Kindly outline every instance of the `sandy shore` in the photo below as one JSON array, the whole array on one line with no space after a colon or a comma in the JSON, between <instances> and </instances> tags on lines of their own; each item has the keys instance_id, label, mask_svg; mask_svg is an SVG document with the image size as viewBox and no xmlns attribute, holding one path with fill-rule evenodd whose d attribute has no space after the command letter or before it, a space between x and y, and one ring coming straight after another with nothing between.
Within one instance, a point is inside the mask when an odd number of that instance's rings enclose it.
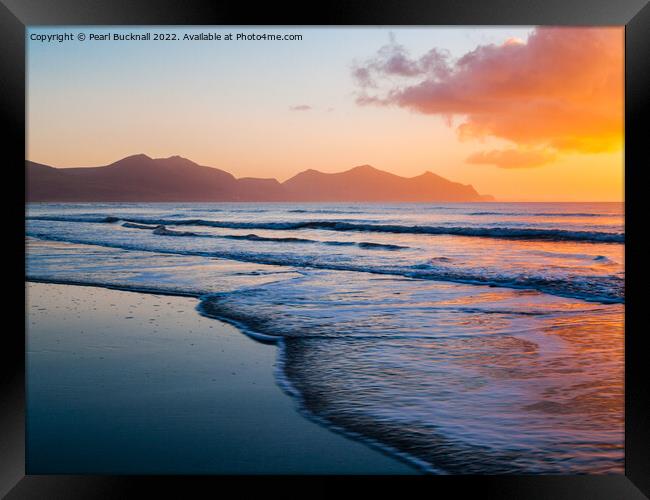
<instances>
[{"instance_id":1,"label":"sandy shore","mask_svg":"<svg viewBox=\"0 0 650 500\"><path fill-rule=\"evenodd\" d=\"M380 452L325 429L296 413L293 400L281 391L273 377L277 347L256 342L229 325L197 314L197 299L117 291L94 287L27 283L27 473L164 474L410 474L418 471Z\"/></svg>"}]
</instances>

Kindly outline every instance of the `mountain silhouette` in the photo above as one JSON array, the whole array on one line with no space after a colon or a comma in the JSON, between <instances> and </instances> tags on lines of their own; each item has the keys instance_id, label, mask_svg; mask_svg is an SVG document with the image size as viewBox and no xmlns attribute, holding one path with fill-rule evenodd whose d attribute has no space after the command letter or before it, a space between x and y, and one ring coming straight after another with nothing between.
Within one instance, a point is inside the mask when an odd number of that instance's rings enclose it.
<instances>
[{"instance_id":1,"label":"mountain silhouette","mask_svg":"<svg viewBox=\"0 0 650 500\"><path fill-rule=\"evenodd\" d=\"M283 183L296 201L384 201L409 202L446 201L450 202L473 201L485 201L485 197L478 194L472 186L455 183L430 172L425 173L417 177L407 178L377 169L368 165L362 165L343 172L329 174L310 169L300 173Z\"/></svg>"},{"instance_id":2,"label":"mountain silhouette","mask_svg":"<svg viewBox=\"0 0 650 500\"><path fill-rule=\"evenodd\" d=\"M56 168L26 160L26 199L30 202L215 202L223 201L352 202L464 202L492 200L491 196L479 195L472 186L453 182L430 172L415 177L407 178L376 169L368 165L359 166L340 173L324 173L311 169L302 172L282 183L274 179L250 178L235 178L232 174L214 167L203 166L180 156L154 159L144 154L136 154L105 166L76 168Z\"/></svg>"}]
</instances>

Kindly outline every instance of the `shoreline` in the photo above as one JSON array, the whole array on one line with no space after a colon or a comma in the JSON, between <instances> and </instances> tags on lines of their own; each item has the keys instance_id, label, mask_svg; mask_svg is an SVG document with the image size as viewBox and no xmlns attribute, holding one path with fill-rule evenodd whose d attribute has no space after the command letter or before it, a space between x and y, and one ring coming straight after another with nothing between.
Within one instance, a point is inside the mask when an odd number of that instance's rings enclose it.
<instances>
[{"instance_id":1,"label":"shoreline","mask_svg":"<svg viewBox=\"0 0 650 500\"><path fill-rule=\"evenodd\" d=\"M226 322L199 314L196 295L137 291L86 284L53 283L26 278L27 324L28 473L216 474L416 474L420 471L369 444L364 444L318 424L300 411L275 376L281 362L274 348L252 339L247 333Z\"/></svg>"},{"instance_id":2,"label":"shoreline","mask_svg":"<svg viewBox=\"0 0 650 500\"><path fill-rule=\"evenodd\" d=\"M90 283L28 278L25 283L52 284L62 286L75 286L105 289L129 293L147 294L176 297L194 298L198 301L195 308L197 314L209 319L232 327L240 334L258 343L273 346L277 348L276 360L273 367L273 377L276 384L283 393L292 400L296 412L305 419L333 433L355 442L360 443L413 469L410 473L439 474L447 474L447 472L408 454L380 442L341 427L320 416L314 414L304 407L304 401L299 391L295 389L285 375L283 367L285 354L282 337L274 337L256 332L239 322L230 318L216 316L206 313L201 305L201 297L207 294L196 294L163 290L139 288L132 288L112 284L101 285Z\"/></svg>"}]
</instances>

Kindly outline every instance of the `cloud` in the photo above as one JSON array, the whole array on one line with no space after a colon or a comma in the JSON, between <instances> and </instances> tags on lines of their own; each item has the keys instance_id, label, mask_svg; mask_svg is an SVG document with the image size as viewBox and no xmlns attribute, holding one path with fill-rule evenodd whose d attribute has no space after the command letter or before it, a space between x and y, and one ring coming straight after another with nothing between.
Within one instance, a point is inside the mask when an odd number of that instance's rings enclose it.
<instances>
[{"instance_id":1,"label":"cloud","mask_svg":"<svg viewBox=\"0 0 650 500\"><path fill-rule=\"evenodd\" d=\"M417 60L412 60L403 46L396 43L391 35L391 43L379 49L375 57L364 62L353 64L352 74L361 88L378 88L376 78L393 77L410 77L429 76L433 78L445 78L449 76L449 69L448 60L450 56L448 52L440 49L434 48Z\"/></svg>"},{"instance_id":2,"label":"cloud","mask_svg":"<svg viewBox=\"0 0 650 500\"><path fill-rule=\"evenodd\" d=\"M472 155L472 163L487 163L491 157L496 165L511 164L510 159L529 157L531 166L558 153L595 153L619 150L623 145L623 32L621 28L536 28L526 40L510 39L500 45L483 45L453 61L444 51L434 48L418 59L411 58L405 48L393 41L380 49L375 56L353 67L352 73L358 86L357 104L364 105L397 106L425 114L440 115L451 123L450 116L462 116L457 131L461 140L495 137L514 143L515 149Z\"/></svg>"},{"instance_id":3,"label":"cloud","mask_svg":"<svg viewBox=\"0 0 650 500\"><path fill-rule=\"evenodd\" d=\"M514 168L520 168L537 167L552 162L557 156L554 152L545 149L535 150L509 149L504 150L494 150L475 153L469 156L466 161L473 164L487 164L509 169Z\"/></svg>"},{"instance_id":4,"label":"cloud","mask_svg":"<svg viewBox=\"0 0 650 500\"><path fill-rule=\"evenodd\" d=\"M289 108L290 111L307 111L312 109L313 108L309 105L303 104L299 105L291 106Z\"/></svg>"}]
</instances>

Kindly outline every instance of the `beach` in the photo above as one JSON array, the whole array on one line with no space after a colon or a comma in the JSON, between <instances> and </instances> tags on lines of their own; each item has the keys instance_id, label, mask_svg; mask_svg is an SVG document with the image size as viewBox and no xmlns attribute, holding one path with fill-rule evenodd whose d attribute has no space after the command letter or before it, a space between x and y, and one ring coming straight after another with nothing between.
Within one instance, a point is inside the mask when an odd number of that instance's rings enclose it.
<instances>
[{"instance_id":1,"label":"beach","mask_svg":"<svg viewBox=\"0 0 650 500\"><path fill-rule=\"evenodd\" d=\"M414 474L418 470L369 446L350 439L309 420L297 411L295 401L281 390L275 379L277 347L252 340L234 327L196 312L197 298L120 291L100 287L26 283L27 312L27 473L118 474Z\"/></svg>"},{"instance_id":2,"label":"beach","mask_svg":"<svg viewBox=\"0 0 650 500\"><path fill-rule=\"evenodd\" d=\"M338 473L387 473L415 470L433 474L608 474L624 472L624 384L625 241L623 205L611 203L468 203L464 204L258 203L75 203L27 205L27 281L74 286L55 288L28 308L28 338L45 344L29 345L30 389L29 470L74 472L83 469L161 473L172 470L190 473L288 471ZM338 450L338 444L360 448L369 458ZM68 463L57 455L60 448L76 450ZM124 464L121 450L131 446L133 460ZM404 460L411 468L390 460L388 456ZM81 448L90 459L79 459Z\"/></svg>"}]
</instances>

